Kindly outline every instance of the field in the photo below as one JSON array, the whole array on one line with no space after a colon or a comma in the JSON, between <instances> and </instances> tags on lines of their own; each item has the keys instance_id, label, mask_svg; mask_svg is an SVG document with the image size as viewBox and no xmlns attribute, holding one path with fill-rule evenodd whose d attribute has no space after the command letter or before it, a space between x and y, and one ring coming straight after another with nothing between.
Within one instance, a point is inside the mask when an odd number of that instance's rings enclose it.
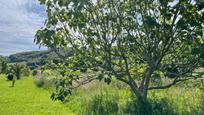
<instances>
[{"instance_id":1,"label":"field","mask_svg":"<svg viewBox=\"0 0 204 115\"><path fill-rule=\"evenodd\" d=\"M50 96L49 92L43 89L37 88L33 83L32 78L28 77L25 77L20 80L17 81L15 87L9 87L11 86L11 82L10 81L6 81L6 79L1 76L0 79L0 93L1 91L0 98L0 114L3 115L50 115L72 115L72 114L69 109L59 102L55 102L53 101L49 98Z\"/></svg>"},{"instance_id":2,"label":"field","mask_svg":"<svg viewBox=\"0 0 204 115\"><path fill-rule=\"evenodd\" d=\"M72 115L76 114L83 115L139 115L142 111L139 105L133 99L129 90L124 85L114 82L110 85L96 81L82 87L74 91L72 96L68 97L66 102L64 104L50 99L50 92L42 87L43 88L38 88L33 82L32 77L24 77L16 82L15 87L11 87L11 82L6 80L2 75L0 78L0 89L1 93L0 98L0 114L3 115ZM194 88L182 88L179 86L178 86L165 90L161 90L149 92L149 98L152 115L203 115L203 102L202 98L203 94L200 89Z\"/></svg>"}]
</instances>

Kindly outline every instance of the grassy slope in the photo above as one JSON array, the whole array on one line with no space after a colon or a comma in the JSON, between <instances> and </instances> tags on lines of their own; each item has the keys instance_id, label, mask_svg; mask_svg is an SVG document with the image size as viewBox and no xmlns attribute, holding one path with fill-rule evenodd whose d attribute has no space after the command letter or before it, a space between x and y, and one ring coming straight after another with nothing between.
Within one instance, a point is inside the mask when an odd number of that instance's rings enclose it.
<instances>
[{"instance_id":1,"label":"grassy slope","mask_svg":"<svg viewBox=\"0 0 204 115\"><path fill-rule=\"evenodd\" d=\"M49 92L46 91L42 89L36 88L33 83L31 78L24 78L21 80L17 81L15 87L10 87L11 83L11 82L5 80L4 78L0 77L0 114L3 115L45 115L49 114L56 115L69 115L73 114L68 110L69 109L58 102L53 102L49 97Z\"/></svg>"}]
</instances>

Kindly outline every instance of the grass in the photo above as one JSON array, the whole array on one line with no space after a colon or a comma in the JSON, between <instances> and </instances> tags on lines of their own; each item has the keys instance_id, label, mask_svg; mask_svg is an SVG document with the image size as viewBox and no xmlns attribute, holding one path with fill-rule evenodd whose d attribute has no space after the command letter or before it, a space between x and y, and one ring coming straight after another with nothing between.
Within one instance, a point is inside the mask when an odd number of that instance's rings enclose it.
<instances>
[{"instance_id":1,"label":"grass","mask_svg":"<svg viewBox=\"0 0 204 115\"><path fill-rule=\"evenodd\" d=\"M67 101L65 104L55 101L51 101L50 96L49 90L45 90L44 88L37 88L33 82L33 79L30 77L25 77L21 80L17 81L15 87L11 87L11 82L6 80L4 76L0 76L0 115L70 115L74 114L85 115L140 115L140 106L134 100L130 92L126 86L117 82L113 82L111 85L107 85L101 82L96 81L86 85L74 91L72 96L67 97ZM177 86L169 89L165 90L150 91L148 99L150 100L150 104L152 111L152 115L203 115L204 113L203 92L197 88L188 88Z\"/></svg>"},{"instance_id":2,"label":"grass","mask_svg":"<svg viewBox=\"0 0 204 115\"><path fill-rule=\"evenodd\" d=\"M10 81L6 81L5 77L1 76L0 77L0 114L3 115L72 115L73 113L64 105L59 102L55 102L50 99L50 95L49 92L43 89L38 88L34 85L31 77L25 77L22 79L17 81L15 85L15 87L9 87L11 86L11 82Z\"/></svg>"},{"instance_id":3,"label":"grass","mask_svg":"<svg viewBox=\"0 0 204 115\"><path fill-rule=\"evenodd\" d=\"M84 113L81 115L110 115L123 115L141 115L141 111L138 109L141 109L140 105L137 104L137 102L133 101L132 95L128 89L120 88L119 89L113 85L104 85L106 84L100 85L103 83L95 82L97 83L92 83L92 86L90 86L83 88L83 87L74 92L72 96L68 98L67 106L76 113L81 114L79 113ZM203 94L202 91L197 88L188 88L177 86L169 89L163 90L150 91L148 97L152 111L151 115L203 115L204 104L202 98ZM105 111L108 110L110 111ZM100 114L103 113L105 114Z\"/></svg>"}]
</instances>

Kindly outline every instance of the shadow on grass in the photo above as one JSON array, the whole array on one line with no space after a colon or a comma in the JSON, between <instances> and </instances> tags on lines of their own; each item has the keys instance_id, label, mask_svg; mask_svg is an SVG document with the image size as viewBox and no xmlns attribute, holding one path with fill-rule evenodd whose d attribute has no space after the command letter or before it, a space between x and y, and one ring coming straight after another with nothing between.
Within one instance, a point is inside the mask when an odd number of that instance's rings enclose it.
<instances>
[{"instance_id":1,"label":"shadow on grass","mask_svg":"<svg viewBox=\"0 0 204 115\"><path fill-rule=\"evenodd\" d=\"M82 107L85 107L83 114L88 115L178 115L178 113L174 112L174 111L171 105L166 98L164 98L160 100L148 100L150 101L146 104L145 105L141 103L137 100L136 99L132 99L129 101L127 103L125 107L126 108L120 108L119 102L119 98L116 96L106 94L102 95L99 94L92 97L91 100L89 100L87 104Z\"/></svg>"},{"instance_id":2,"label":"shadow on grass","mask_svg":"<svg viewBox=\"0 0 204 115\"><path fill-rule=\"evenodd\" d=\"M172 107L169 103L166 98L162 98L161 100L154 100L150 99L148 103L144 105L145 104L142 104L139 100L133 99L132 101L128 102L126 108L123 110L125 114L132 115L179 115L175 112L174 112Z\"/></svg>"},{"instance_id":3,"label":"shadow on grass","mask_svg":"<svg viewBox=\"0 0 204 115\"><path fill-rule=\"evenodd\" d=\"M119 110L118 99L118 98L113 97L115 96L110 96L106 94L104 95L97 95L93 96L91 100L88 102L88 106L87 106L85 111L86 115L118 115Z\"/></svg>"}]
</instances>

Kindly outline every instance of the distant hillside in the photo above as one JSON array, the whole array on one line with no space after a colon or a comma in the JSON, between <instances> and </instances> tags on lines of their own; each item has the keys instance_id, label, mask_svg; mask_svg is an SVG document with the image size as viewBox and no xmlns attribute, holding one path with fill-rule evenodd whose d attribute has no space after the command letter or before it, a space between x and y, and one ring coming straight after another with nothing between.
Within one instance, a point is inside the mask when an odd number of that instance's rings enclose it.
<instances>
[{"instance_id":1,"label":"distant hillside","mask_svg":"<svg viewBox=\"0 0 204 115\"><path fill-rule=\"evenodd\" d=\"M44 51L36 51L24 52L11 55L8 57L11 63L20 62L28 62L37 61L43 59L53 59L58 57L55 52L54 52L51 50L46 50Z\"/></svg>"},{"instance_id":2,"label":"distant hillside","mask_svg":"<svg viewBox=\"0 0 204 115\"><path fill-rule=\"evenodd\" d=\"M59 58L59 56L52 50L45 50L43 51L36 51L24 52L11 55L8 57L9 63L21 63L23 62L27 64L27 66L31 67L32 68L36 68L34 67L40 66L46 64L46 62L50 61L51 60L58 60ZM66 53L66 55L70 56L71 55L69 50L67 50Z\"/></svg>"}]
</instances>

